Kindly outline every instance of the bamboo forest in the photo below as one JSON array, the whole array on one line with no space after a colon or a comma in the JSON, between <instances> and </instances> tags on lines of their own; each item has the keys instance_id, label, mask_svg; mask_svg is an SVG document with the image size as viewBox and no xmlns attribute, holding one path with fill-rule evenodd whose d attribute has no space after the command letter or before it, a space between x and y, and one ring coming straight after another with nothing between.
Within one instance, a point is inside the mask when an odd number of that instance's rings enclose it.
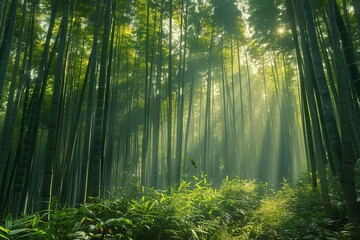
<instances>
[{"instance_id":1,"label":"bamboo forest","mask_svg":"<svg viewBox=\"0 0 360 240\"><path fill-rule=\"evenodd\" d=\"M187 240L278 239L360 239L360 0L0 0L0 239L103 239L150 240L183 239Z\"/></svg>"}]
</instances>

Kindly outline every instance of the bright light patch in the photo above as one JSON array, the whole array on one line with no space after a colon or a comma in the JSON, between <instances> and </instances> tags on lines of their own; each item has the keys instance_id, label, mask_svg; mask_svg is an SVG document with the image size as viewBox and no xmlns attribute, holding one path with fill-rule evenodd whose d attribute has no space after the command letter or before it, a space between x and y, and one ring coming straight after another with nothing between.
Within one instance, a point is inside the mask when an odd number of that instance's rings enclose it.
<instances>
[{"instance_id":1,"label":"bright light patch","mask_svg":"<svg viewBox=\"0 0 360 240\"><path fill-rule=\"evenodd\" d=\"M283 27L279 27L277 30L277 32L281 35L285 33L285 29Z\"/></svg>"}]
</instances>

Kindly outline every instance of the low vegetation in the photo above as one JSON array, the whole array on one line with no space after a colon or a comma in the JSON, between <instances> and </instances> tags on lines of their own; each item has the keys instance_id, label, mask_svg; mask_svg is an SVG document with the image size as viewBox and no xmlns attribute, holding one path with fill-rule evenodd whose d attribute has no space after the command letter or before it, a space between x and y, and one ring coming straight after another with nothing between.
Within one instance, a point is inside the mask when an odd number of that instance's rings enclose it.
<instances>
[{"instance_id":1,"label":"low vegetation","mask_svg":"<svg viewBox=\"0 0 360 240\"><path fill-rule=\"evenodd\" d=\"M246 181L238 179L224 181L220 188L212 188L204 175L202 179L195 178L191 181L182 181L180 185L168 192L145 188L139 189L134 186L129 186L112 193L113 200L93 199L93 203L71 207L62 206L54 200L53 207L50 213L40 213L13 220L9 213L0 228L0 236L4 239L149 239L251 239L349 239L349 232L350 226L346 225L347 220L341 200L333 201L333 213L325 213L319 191L305 181L299 181L293 188L284 180L281 188L276 191L267 184L253 180ZM338 199L335 194L332 199Z\"/></svg>"}]
</instances>

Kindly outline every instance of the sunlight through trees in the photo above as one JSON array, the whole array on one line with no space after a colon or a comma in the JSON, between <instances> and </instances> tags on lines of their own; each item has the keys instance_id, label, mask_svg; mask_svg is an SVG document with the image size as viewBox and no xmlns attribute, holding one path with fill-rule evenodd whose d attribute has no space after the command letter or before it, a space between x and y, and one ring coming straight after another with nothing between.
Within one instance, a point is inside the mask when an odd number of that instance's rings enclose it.
<instances>
[{"instance_id":1,"label":"sunlight through trees","mask_svg":"<svg viewBox=\"0 0 360 240\"><path fill-rule=\"evenodd\" d=\"M49 209L54 200L70 206L97 198L110 198L114 189L133 187L153 187L157 189L169 189L180 186L181 181L206 176L213 187L218 187L224 179L257 179L278 189L284 179L293 185L304 171L316 189L319 181L323 205L329 214L333 200L328 185L333 177L337 181L346 205L350 223L360 224L359 187L355 185L358 173L354 170L360 154L359 98L360 92L359 52L360 42L360 1L258 0L160 0L67 0L1 0L0 5L0 161L0 217L10 212L14 218L21 215Z\"/></svg>"}]
</instances>

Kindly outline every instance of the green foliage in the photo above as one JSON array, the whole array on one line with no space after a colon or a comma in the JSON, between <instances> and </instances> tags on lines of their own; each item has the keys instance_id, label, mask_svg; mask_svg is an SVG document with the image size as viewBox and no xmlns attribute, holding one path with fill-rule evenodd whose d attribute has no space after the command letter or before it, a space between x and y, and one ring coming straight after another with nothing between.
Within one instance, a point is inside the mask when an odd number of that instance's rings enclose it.
<instances>
[{"instance_id":1,"label":"green foliage","mask_svg":"<svg viewBox=\"0 0 360 240\"><path fill-rule=\"evenodd\" d=\"M182 181L177 188L173 188L170 192L146 188L136 189L132 186L120 190L115 200L94 199L91 203L72 208L66 207L60 208L57 203L51 211L50 220L46 221L48 214L27 216L14 221L9 214L5 219L4 224L0 226L0 238L5 239L195 239L289 239L293 238L302 239L334 239L338 238L349 239L346 235L348 228L340 229L346 223L336 213L333 217L326 215L321 203L321 196L318 190L312 188L309 184L299 181L297 187L292 187L285 181L282 188L276 192L268 187L268 184L255 181L245 181L238 179L230 181L226 179L219 189L212 188L207 181L205 173L201 179L194 177L192 181Z\"/></svg>"},{"instance_id":2,"label":"green foliage","mask_svg":"<svg viewBox=\"0 0 360 240\"><path fill-rule=\"evenodd\" d=\"M17 220L13 220L12 214L8 214L5 219L4 226L0 226L0 235L1 239L53 239L48 236L46 230L45 232L46 227L40 219L40 216L38 215L27 216Z\"/></svg>"},{"instance_id":3,"label":"green foliage","mask_svg":"<svg viewBox=\"0 0 360 240\"><path fill-rule=\"evenodd\" d=\"M313 189L311 185L303 182L299 181L297 186L293 188L285 181L282 188L278 191L267 195L261 202L260 206L255 210L254 217L241 231L243 236L247 238L266 239L337 239L341 236L338 233L343 223L343 219L339 218L339 215L335 213L334 216L328 216L322 206L322 201L319 189Z\"/></svg>"},{"instance_id":4,"label":"green foliage","mask_svg":"<svg viewBox=\"0 0 360 240\"><path fill-rule=\"evenodd\" d=\"M238 36L239 38L243 37L243 32L244 24L240 18L242 14L240 10L237 5L237 2L232 0L213 0L211 1L214 7L214 12L215 22L223 28L225 32L231 35Z\"/></svg>"}]
</instances>

